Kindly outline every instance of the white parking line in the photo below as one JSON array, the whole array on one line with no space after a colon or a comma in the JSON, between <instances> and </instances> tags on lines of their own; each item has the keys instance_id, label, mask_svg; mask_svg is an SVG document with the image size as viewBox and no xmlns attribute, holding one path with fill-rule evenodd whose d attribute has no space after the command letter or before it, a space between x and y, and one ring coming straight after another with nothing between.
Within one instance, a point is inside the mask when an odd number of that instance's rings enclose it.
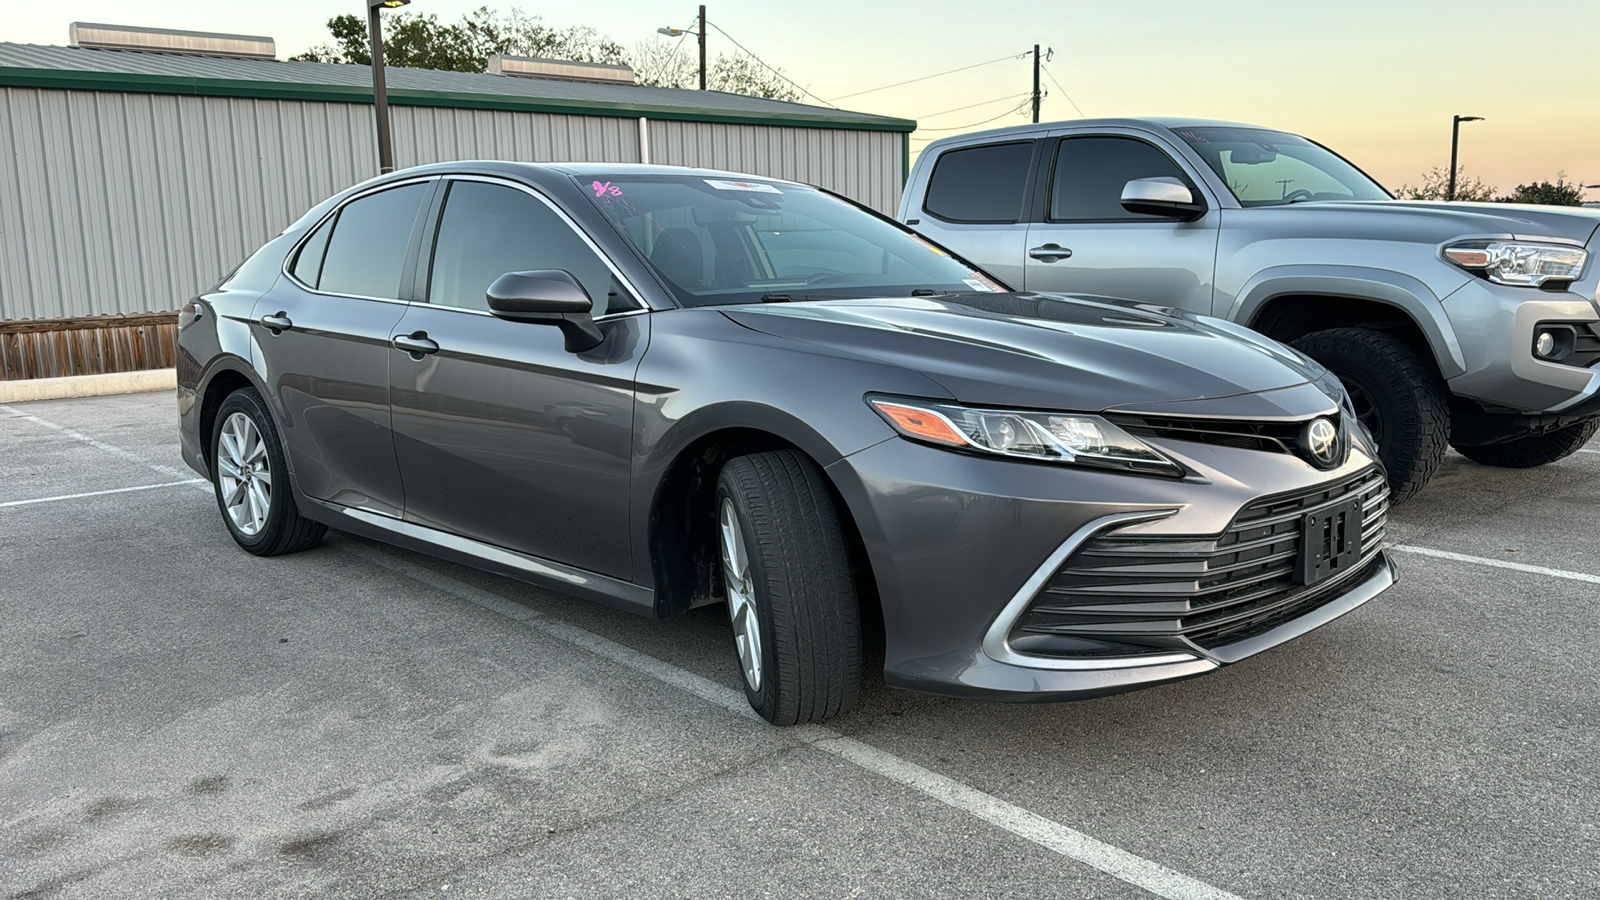
<instances>
[{"instance_id":1,"label":"white parking line","mask_svg":"<svg viewBox=\"0 0 1600 900\"><path fill-rule=\"evenodd\" d=\"M1592 454L1600 454L1600 449L1580 448L1577 452L1581 453Z\"/></svg>"},{"instance_id":2,"label":"white parking line","mask_svg":"<svg viewBox=\"0 0 1600 900\"><path fill-rule=\"evenodd\" d=\"M4 413L16 418L24 419L54 430L72 439L108 453L136 463L168 477L205 485L202 489L211 491L209 482L193 478L194 473L151 462L130 451L110 445L66 427L4 405L0 405L0 413Z\"/></svg>"},{"instance_id":3,"label":"white parking line","mask_svg":"<svg viewBox=\"0 0 1600 900\"><path fill-rule=\"evenodd\" d=\"M1063 856L1085 864L1168 900L1241 900L1236 895L1170 869L887 752L822 726L808 725L785 729L783 733L908 787L957 810L963 811ZM487 609L685 691L747 719L761 721L750 708L743 693L570 624L555 620L493 593L368 545L345 543L343 549L378 566Z\"/></svg>"},{"instance_id":4,"label":"white parking line","mask_svg":"<svg viewBox=\"0 0 1600 900\"><path fill-rule=\"evenodd\" d=\"M1600 576L1572 571L1555 569L1520 563L1474 556L1429 548L1406 545L1389 544L1388 549L1443 559L1523 572L1557 578L1595 584L1600 584Z\"/></svg>"},{"instance_id":5,"label":"white parking line","mask_svg":"<svg viewBox=\"0 0 1600 900\"><path fill-rule=\"evenodd\" d=\"M0 502L0 508L15 507L122 493L145 491L168 487L199 483L208 484L204 479L192 478L184 480L155 484L111 489L22 500Z\"/></svg>"}]
</instances>

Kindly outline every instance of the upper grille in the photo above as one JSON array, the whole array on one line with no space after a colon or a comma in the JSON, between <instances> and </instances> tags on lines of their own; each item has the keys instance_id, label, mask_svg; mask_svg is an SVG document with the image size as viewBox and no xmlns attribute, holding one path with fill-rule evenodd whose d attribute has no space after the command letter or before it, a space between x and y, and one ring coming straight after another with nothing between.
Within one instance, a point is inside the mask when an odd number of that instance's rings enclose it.
<instances>
[{"instance_id":1,"label":"upper grille","mask_svg":"<svg viewBox=\"0 0 1600 900\"><path fill-rule=\"evenodd\" d=\"M1260 500L1247 506L1220 537L1138 537L1111 533L1086 541L1056 572L1013 626L1010 644L1019 652L1060 656L1128 655L1221 647L1259 635L1337 598L1354 573L1368 571L1383 541L1388 491L1382 472L1374 469L1300 493ZM1312 587L1297 583L1304 515L1360 497L1362 509L1360 559L1344 573Z\"/></svg>"},{"instance_id":2,"label":"upper grille","mask_svg":"<svg viewBox=\"0 0 1600 900\"><path fill-rule=\"evenodd\" d=\"M1265 452L1293 454L1309 459L1308 452L1301 445L1302 435L1310 419L1282 422L1131 415L1108 416L1118 425L1136 436L1195 442ZM1343 435L1344 431L1341 414L1335 413L1326 416Z\"/></svg>"}]
</instances>

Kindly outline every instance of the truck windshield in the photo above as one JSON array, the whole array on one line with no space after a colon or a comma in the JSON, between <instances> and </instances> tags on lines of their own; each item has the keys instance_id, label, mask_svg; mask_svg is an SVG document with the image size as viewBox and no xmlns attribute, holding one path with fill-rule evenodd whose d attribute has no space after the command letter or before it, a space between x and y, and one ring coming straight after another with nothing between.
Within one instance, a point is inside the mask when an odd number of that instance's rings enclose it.
<instances>
[{"instance_id":1,"label":"truck windshield","mask_svg":"<svg viewBox=\"0 0 1600 900\"><path fill-rule=\"evenodd\" d=\"M1217 173L1244 207L1267 206L1309 201L1392 200L1387 191L1346 160L1326 148L1298 135L1258 129L1229 127L1196 127L1173 129Z\"/></svg>"},{"instance_id":2,"label":"truck windshield","mask_svg":"<svg viewBox=\"0 0 1600 900\"><path fill-rule=\"evenodd\" d=\"M692 175L585 176L577 180L611 223L669 285L680 305L691 306L790 300L1008 290L1003 284L951 257L946 251L844 200L802 185Z\"/></svg>"}]
</instances>

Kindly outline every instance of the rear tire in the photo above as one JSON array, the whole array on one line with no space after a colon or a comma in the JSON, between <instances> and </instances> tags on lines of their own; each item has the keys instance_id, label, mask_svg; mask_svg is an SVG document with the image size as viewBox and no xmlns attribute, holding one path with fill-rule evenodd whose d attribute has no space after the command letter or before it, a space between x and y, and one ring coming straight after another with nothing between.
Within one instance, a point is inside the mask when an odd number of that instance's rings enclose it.
<instances>
[{"instance_id":1,"label":"rear tire","mask_svg":"<svg viewBox=\"0 0 1600 900\"><path fill-rule=\"evenodd\" d=\"M1386 469L1393 504L1401 503L1421 490L1436 472L1446 452L1450 430L1449 393L1433 364L1395 336L1370 328L1353 327L1332 329L1308 334L1294 341L1292 345L1333 372L1350 392L1358 417L1378 443L1380 458Z\"/></svg>"},{"instance_id":2,"label":"rear tire","mask_svg":"<svg viewBox=\"0 0 1600 900\"><path fill-rule=\"evenodd\" d=\"M1531 435L1492 445L1455 448L1466 458L1484 465L1512 468L1533 468L1563 459L1577 452L1600 430L1600 418L1587 421L1541 435Z\"/></svg>"},{"instance_id":3,"label":"rear tire","mask_svg":"<svg viewBox=\"0 0 1600 900\"><path fill-rule=\"evenodd\" d=\"M274 422L263 400L253 388L243 388L228 396L219 407L211 438L212 482L223 521L239 547L258 556L272 556L304 550L317 545L326 534L327 526L300 516L290 483L285 455Z\"/></svg>"},{"instance_id":4,"label":"rear tire","mask_svg":"<svg viewBox=\"0 0 1600 900\"><path fill-rule=\"evenodd\" d=\"M720 578L729 607L746 695L753 709L771 724L785 725L820 721L850 709L858 699L862 664L859 609L846 542L825 476L811 461L797 452L784 450L742 456L726 462L718 478L715 507Z\"/></svg>"}]
</instances>

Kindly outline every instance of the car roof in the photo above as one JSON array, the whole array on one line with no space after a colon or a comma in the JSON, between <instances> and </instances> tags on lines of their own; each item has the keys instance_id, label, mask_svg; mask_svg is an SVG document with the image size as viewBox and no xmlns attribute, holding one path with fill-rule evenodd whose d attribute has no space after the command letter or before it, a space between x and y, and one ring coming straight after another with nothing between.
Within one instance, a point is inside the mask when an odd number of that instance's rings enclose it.
<instances>
[{"instance_id":1,"label":"car roof","mask_svg":"<svg viewBox=\"0 0 1600 900\"><path fill-rule=\"evenodd\" d=\"M496 160L463 160L429 164L401 169L375 180L395 180L426 175L453 174L496 174L520 179L536 185L546 185L552 182L597 176L675 175L680 176L722 178L744 181L759 181L792 185L801 184L790 180L715 169L632 163L559 162L538 163Z\"/></svg>"}]
</instances>

